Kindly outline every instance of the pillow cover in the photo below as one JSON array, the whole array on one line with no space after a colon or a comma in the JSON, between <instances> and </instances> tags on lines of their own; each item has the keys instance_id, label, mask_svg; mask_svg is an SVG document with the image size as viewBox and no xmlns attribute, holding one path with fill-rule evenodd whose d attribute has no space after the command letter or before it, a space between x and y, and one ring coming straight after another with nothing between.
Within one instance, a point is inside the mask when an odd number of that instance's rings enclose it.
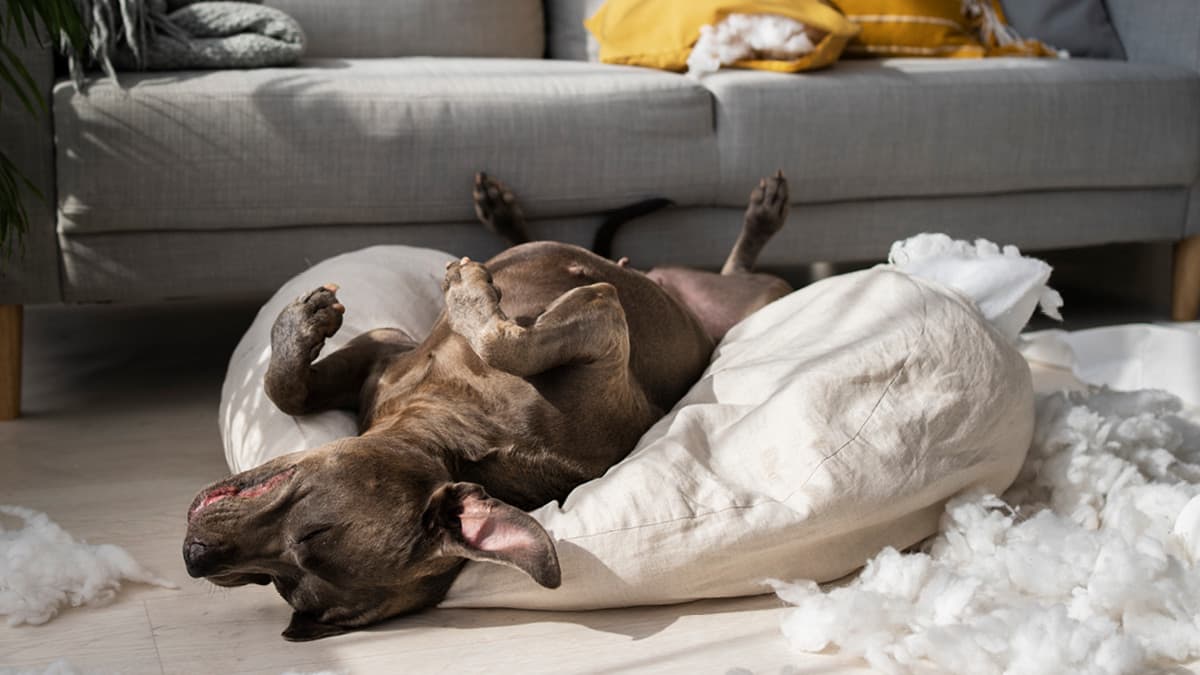
<instances>
[{"instance_id":1,"label":"pillow cover","mask_svg":"<svg viewBox=\"0 0 1200 675\"><path fill-rule=\"evenodd\" d=\"M812 52L792 60L759 59L739 61L733 66L784 72L795 72L828 66L837 60L849 39L857 32L857 27L820 0L609 0L584 24L600 44L600 61L607 63L634 65L677 71L686 70L688 57L704 26L714 26L730 14L773 14L789 18L826 33Z\"/></svg>"},{"instance_id":2,"label":"pillow cover","mask_svg":"<svg viewBox=\"0 0 1200 675\"><path fill-rule=\"evenodd\" d=\"M1112 24L1104 0L1002 0L1005 13L1012 27L1023 35L1040 40L1066 50L1073 56L1090 58L1125 59L1126 55L1118 34Z\"/></svg>"},{"instance_id":3,"label":"pillow cover","mask_svg":"<svg viewBox=\"0 0 1200 675\"><path fill-rule=\"evenodd\" d=\"M847 18L861 27L859 34L846 48L847 55L868 56L907 56L975 58L989 56L1057 56L1053 49L1034 40L1024 40L1005 24L1005 17L997 0L830 0Z\"/></svg>"},{"instance_id":4,"label":"pillow cover","mask_svg":"<svg viewBox=\"0 0 1200 675\"><path fill-rule=\"evenodd\" d=\"M832 580L852 571L884 546L907 547L934 533L945 499L971 486L1000 492L1014 479L1029 446L1033 423L1033 395L1028 366L1007 339L985 322L970 301L954 292L886 266L815 283L761 310L737 326L720 345L708 370L676 408L647 432L631 455L602 476L575 489L562 506L552 502L533 513L555 540L565 583L556 590L544 589L519 572L497 565L468 563L443 605L579 609L663 603L770 592L761 582L768 577ZM421 339L441 308L440 283L447 254L403 247L377 247L325 261L290 280L264 308L234 353L223 392L220 418L231 470L243 470L280 454L314 446L355 433L353 417L341 412L294 419L275 409L262 393L271 323L281 306L321 283L339 283L348 312L332 347L371 327L399 326Z\"/></svg>"}]
</instances>

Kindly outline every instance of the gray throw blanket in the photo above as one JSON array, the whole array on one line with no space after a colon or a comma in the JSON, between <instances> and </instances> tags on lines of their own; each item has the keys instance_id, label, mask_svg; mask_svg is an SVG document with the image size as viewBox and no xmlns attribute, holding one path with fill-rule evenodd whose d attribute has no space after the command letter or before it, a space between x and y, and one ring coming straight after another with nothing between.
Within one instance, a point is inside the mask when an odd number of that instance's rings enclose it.
<instances>
[{"instance_id":1,"label":"gray throw blanket","mask_svg":"<svg viewBox=\"0 0 1200 675\"><path fill-rule=\"evenodd\" d=\"M148 70L246 68L289 65L296 62L304 51L305 37L300 25L283 11L252 2L177 0L76 0L89 28L89 54L71 60L71 72L77 83L82 81L84 68L97 65L115 80L117 69Z\"/></svg>"}]
</instances>

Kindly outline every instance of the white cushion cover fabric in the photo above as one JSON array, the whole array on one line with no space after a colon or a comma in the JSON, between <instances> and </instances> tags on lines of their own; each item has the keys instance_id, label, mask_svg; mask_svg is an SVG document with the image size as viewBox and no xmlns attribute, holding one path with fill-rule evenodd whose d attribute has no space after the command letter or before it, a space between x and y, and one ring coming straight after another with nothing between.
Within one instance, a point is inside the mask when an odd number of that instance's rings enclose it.
<instances>
[{"instance_id":1,"label":"white cushion cover fabric","mask_svg":"<svg viewBox=\"0 0 1200 675\"><path fill-rule=\"evenodd\" d=\"M675 409L647 432L631 455L604 475L575 489L563 504L551 503L532 513L554 537L563 571L563 585L554 591L541 588L520 572L493 564L469 563L445 599L444 606L580 609L663 603L768 592L765 578L832 580L851 572L884 546L907 547L934 533L946 498L974 486L999 494L1013 481L1029 446L1033 427L1033 395L1028 366L1012 345L983 319L970 301L954 292L886 266L820 281L773 304L739 324L720 345L707 372ZM346 323L331 347L370 327L399 326L421 338L441 308L438 279L448 255L399 247L379 247L322 262L291 281L264 308L233 357L221 403L221 419L230 467L241 471L274 456L355 433L352 417L339 412L295 420L274 409L262 393L271 321L284 304L321 283L339 283L347 309Z\"/></svg>"}]
</instances>

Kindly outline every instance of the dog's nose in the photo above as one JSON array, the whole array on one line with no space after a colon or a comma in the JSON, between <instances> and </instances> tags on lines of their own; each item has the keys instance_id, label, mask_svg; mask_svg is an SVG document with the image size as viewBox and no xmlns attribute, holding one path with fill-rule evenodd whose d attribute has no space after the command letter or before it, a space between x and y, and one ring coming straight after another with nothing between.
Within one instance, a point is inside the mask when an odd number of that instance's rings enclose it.
<instances>
[{"instance_id":1,"label":"dog's nose","mask_svg":"<svg viewBox=\"0 0 1200 675\"><path fill-rule=\"evenodd\" d=\"M184 541L183 556L187 572L194 578L201 578L211 571L213 549L206 543L194 538L189 538Z\"/></svg>"}]
</instances>

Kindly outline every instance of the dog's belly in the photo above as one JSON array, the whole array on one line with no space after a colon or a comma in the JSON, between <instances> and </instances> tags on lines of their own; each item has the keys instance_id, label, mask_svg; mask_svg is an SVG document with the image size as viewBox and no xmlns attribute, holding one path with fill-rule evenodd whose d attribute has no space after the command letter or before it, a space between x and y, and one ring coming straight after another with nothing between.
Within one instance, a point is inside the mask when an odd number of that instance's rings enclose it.
<instances>
[{"instance_id":1,"label":"dog's belly","mask_svg":"<svg viewBox=\"0 0 1200 675\"><path fill-rule=\"evenodd\" d=\"M714 343L696 316L642 272L621 266L579 247L555 242L535 242L506 250L487 263L495 286L501 291L501 308L511 318L520 322L532 322L551 302L570 289L599 282L609 283L616 287L629 330L630 344L630 369L649 401L662 410L669 410L697 380L711 357Z\"/></svg>"}]
</instances>

